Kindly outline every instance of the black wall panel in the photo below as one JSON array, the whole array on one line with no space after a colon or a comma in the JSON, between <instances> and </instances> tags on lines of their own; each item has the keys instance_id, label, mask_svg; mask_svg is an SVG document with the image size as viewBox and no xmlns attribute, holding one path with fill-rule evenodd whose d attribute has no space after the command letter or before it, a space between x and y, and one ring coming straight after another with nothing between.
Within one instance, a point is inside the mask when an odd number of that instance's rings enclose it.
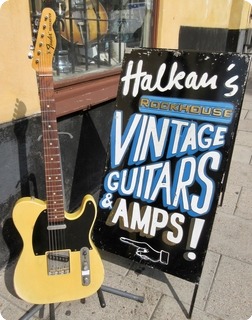
<instances>
[{"instance_id":1,"label":"black wall panel","mask_svg":"<svg viewBox=\"0 0 252 320\"><path fill-rule=\"evenodd\" d=\"M195 50L209 52L243 52L243 48L245 44L246 30L232 30L221 28L189 27L191 26L181 26L179 33L179 50Z\"/></svg>"}]
</instances>

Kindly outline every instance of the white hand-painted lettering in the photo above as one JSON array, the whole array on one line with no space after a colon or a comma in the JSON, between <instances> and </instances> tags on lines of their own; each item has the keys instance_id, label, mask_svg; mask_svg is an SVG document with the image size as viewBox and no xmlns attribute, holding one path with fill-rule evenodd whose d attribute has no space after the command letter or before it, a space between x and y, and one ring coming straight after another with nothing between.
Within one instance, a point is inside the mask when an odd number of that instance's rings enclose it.
<instances>
[{"instance_id":1,"label":"white hand-painted lettering","mask_svg":"<svg viewBox=\"0 0 252 320\"><path fill-rule=\"evenodd\" d=\"M170 231L163 231L162 238L165 243L172 245L180 243L183 237L183 228L180 226L185 222L185 218L183 214L175 212L169 214L166 210L159 208L150 206L146 206L140 207L140 204L137 202L131 202L127 207L127 201L122 198L118 198L115 203L106 221L107 226L112 226L118 223L121 229L130 231L139 232L142 237L146 237L150 238L155 237L158 230L166 229L168 225Z\"/></svg>"},{"instance_id":2,"label":"white hand-painted lettering","mask_svg":"<svg viewBox=\"0 0 252 320\"><path fill-rule=\"evenodd\" d=\"M221 153L217 150L225 144L225 136L228 130L227 126L205 123L199 125L195 122L185 120L162 118L158 119L152 115L132 114L123 132L123 115L121 111L116 111L114 115L111 133L111 166L112 170L105 176L104 185L107 194L117 193L121 196L129 196L147 203L153 203L161 196L164 208L175 211L178 207L181 212L187 212L192 216L201 216L208 213L211 207L215 190L215 184L208 173L219 170L222 160ZM190 187L197 182L199 189L196 194L191 194ZM171 166L173 157L178 158L175 168ZM118 169L123 163L128 163L129 168ZM118 208L117 213L124 216L124 212ZM151 163L144 165L147 159L151 159ZM130 222L123 224L129 229ZM146 216L146 220L149 212L146 211ZM197 156L198 151L203 152ZM151 234L155 233L152 228Z\"/></svg>"},{"instance_id":3,"label":"white hand-painted lettering","mask_svg":"<svg viewBox=\"0 0 252 320\"><path fill-rule=\"evenodd\" d=\"M179 157L186 154L195 154L198 150L202 151L210 149L217 149L225 144L225 135L227 132L227 126L210 124L209 123L200 125L196 123L187 120L171 119L165 117L157 119L155 115L134 114L131 116L123 133L123 113L120 111L116 111L113 118L111 133L111 167L114 168L122 164L128 154L128 165L144 163L149 155L152 161L156 161L165 156L166 159L173 157Z\"/></svg>"},{"instance_id":4,"label":"white hand-painted lettering","mask_svg":"<svg viewBox=\"0 0 252 320\"><path fill-rule=\"evenodd\" d=\"M120 79L123 85L122 94L125 96L130 94L130 89L132 85L132 96L136 97L140 90L145 91L152 92L157 89L160 92L166 92L175 88L179 90L186 89L198 90L201 88L206 88L208 87L212 90L217 89L217 85L218 75L216 74L211 76L206 72L200 75L193 71L187 74L185 71L178 71L178 62L174 62L169 70L167 70L167 66L164 62L158 69L155 77L143 70L143 60L138 61L136 68L134 68L134 63L131 59L128 64L126 70L126 74ZM235 95L238 90L238 85L234 82L240 77L237 75L233 76L224 83L224 87L230 91L224 94L225 96L230 97ZM233 69L235 65L231 64L227 69L228 72ZM168 72L168 75L166 79L164 77ZM167 84L164 85L165 80ZM136 70L134 73L133 69Z\"/></svg>"}]
</instances>

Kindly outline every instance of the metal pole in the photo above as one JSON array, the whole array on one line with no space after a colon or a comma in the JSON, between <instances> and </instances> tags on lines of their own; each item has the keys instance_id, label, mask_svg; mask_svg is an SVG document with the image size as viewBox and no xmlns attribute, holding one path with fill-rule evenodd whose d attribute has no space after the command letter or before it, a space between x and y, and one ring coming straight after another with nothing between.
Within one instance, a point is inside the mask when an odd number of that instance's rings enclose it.
<instances>
[{"instance_id":1,"label":"metal pole","mask_svg":"<svg viewBox=\"0 0 252 320\"><path fill-rule=\"evenodd\" d=\"M194 289L191 303L189 312L188 317L188 319L191 319L192 314L196 298L199 285L199 283L196 283Z\"/></svg>"},{"instance_id":2,"label":"metal pole","mask_svg":"<svg viewBox=\"0 0 252 320\"><path fill-rule=\"evenodd\" d=\"M124 297L125 298L131 299L136 301L139 302L143 303L144 301L144 297L136 295L123 291L113 288L103 285L101 287L102 291L103 291L120 296Z\"/></svg>"},{"instance_id":3,"label":"metal pole","mask_svg":"<svg viewBox=\"0 0 252 320\"><path fill-rule=\"evenodd\" d=\"M34 305L26 314L19 319L20 320L27 320L31 319L31 317L43 308L44 308L44 305Z\"/></svg>"}]
</instances>

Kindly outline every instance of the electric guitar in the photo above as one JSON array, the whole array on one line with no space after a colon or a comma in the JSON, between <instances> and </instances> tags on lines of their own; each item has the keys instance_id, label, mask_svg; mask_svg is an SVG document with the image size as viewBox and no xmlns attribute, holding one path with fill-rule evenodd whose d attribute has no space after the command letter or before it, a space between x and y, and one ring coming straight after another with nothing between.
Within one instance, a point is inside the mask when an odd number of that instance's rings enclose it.
<instances>
[{"instance_id":1,"label":"electric guitar","mask_svg":"<svg viewBox=\"0 0 252 320\"><path fill-rule=\"evenodd\" d=\"M85 196L79 209L73 213L68 213L64 211L63 188L57 122L54 95L52 66L53 56L56 45L56 39L53 29L53 24L56 18L55 13L51 8L45 8L42 13L32 64L38 75L39 89L41 107L42 129L45 169L46 194L47 202L35 198L25 197L18 200L13 211L13 221L23 240L23 248L17 263L14 274L14 285L16 292L23 300L35 304L47 304L85 298L97 292L101 287L104 277L104 268L98 252L91 239L91 233L97 213L97 208L94 198L90 195Z\"/></svg>"}]
</instances>

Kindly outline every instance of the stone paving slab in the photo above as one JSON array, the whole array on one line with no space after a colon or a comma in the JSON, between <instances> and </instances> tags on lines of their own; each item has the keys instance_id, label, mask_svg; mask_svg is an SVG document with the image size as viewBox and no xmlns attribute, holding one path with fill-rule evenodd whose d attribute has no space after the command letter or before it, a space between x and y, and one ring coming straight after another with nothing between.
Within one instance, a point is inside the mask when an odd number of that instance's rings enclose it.
<instances>
[{"instance_id":1,"label":"stone paving slab","mask_svg":"<svg viewBox=\"0 0 252 320\"><path fill-rule=\"evenodd\" d=\"M215 220L212 231L210 244L209 245L209 249L219 254L231 257L231 258L246 262L252 264L251 236L252 225L252 221L245 220L238 217L220 213L216 215ZM251 299L252 297L252 290L251 292Z\"/></svg>"},{"instance_id":2,"label":"stone paving slab","mask_svg":"<svg viewBox=\"0 0 252 320\"><path fill-rule=\"evenodd\" d=\"M251 317L252 313L252 265L226 256L222 256L218 269L207 305L206 311L219 317L222 319L237 320L247 320Z\"/></svg>"},{"instance_id":3,"label":"stone paving slab","mask_svg":"<svg viewBox=\"0 0 252 320\"><path fill-rule=\"evenodd\" d=\"M248 132L252 132L251 120L247 119L240 119L239 126L239 130L240 130Z\"/></svg>"},{"instance_id":4,"label":"stone paving slab","mask_svg":"<svg viewBox=\"0 0 252 320\"><path fill-rule=\"evenodd\" d=\"M232 157L232 161L237 162L243 163L245 164L249 164L251 160L252 152L252 147L248 146L240 145L237 144L234 149L234 151Z\"/></svg>"},{"instance_id":5,"label":"stone paving slab","mask_svg":"<svg viewBox=\"0 0 252 320\"><path fill-rule=\"evenodd\" d=\"M0 274L0 289L1 287L0 294L0 313L3 318L7 320L17 320L23 316L32 306L32 305L20 299L15 296L12 290L8 290L9 284L6 287L6 282L8 279L6 280L6 275L3 271ZM32 318L32 320L39 319L38 314L37 316ZM47 316L49 312L45 312L45 316ZM0 316L0 320L2 320L1 318Z\"/></svg>"},{"instance_id":6,"label":"stone paving slab","mask_svg":"<svg viewBox=\"0 0 252 320\"><path fill-rule=\"evenodd\" d=\"M252 147L252 132L248 132L239 130L237 133L236 140L236 145L240 145Z\"/></svg>"},{"instance_id":7,"label":"stone paving slab","mask_svg":"<svg viewBox=\"0 0 252 320\"><path fill-rule=\"evenodd\" d=\"M161 300L151 319L152 320L183 320L187 319L188 313L188 311L190 306L188 305L185 306L185 309L183 309L178 305L180 304L174 304L173 300L170 296L163 295ZM224 320L220 318L198 309L199 308L195 307L193 312L192 319L195 320Z\"/></svg>"},{"instance_id":8,"label":"stone paving slab","mask_svg":"<svg viewBox=\"0 0 252 320\"><path fill-rule=\"evenodd\" d=\"M57 308L56 313L57 319L64 320L68 320L70 314L72 319L78 320L79 319L101 319L105 320L118 319L150 319L161 297L161 292L158 292L156 288L149 288L141 284L141 282L133 281L107 270L106 279L106 284L115 287L116 285L116 289L123 290L127 289L127 292L142 296L144 297L144 303L139 302L112 294L110 293L104 292L104 296L106 303L106 308L101 308L99 304L98 299L95 295L86 299L86 303L84 305L77 301L63 303Z\"/></svg>"},{"instance_id":9,"label":"stone paving slab","mask_svg":"<svg viewBox=\"0 0 252 320\"><path fill-rule=\"evenodd\" d=\"M237 202L237 206L236 208L235 215L240 217L244 219L252 220L251 207L252 209L252 188L242 187L241 192L239 198Z\"/></svg>"},{"instance_id":10,"label":"stone paving slab","mask_svg":"<svg viewBox=\"0 0 252 320\"><path fill-rule=\"evenodd\" d=\"M251 106L252 98L252 84L251 82L247 84L247 87L243 102L243 109L245 109L252 110L252 104Z\"/></svg>"},{"instance_id":11,"label":"stone paving slab","mask_svg":"<svg viewBox=\"0 0 252 320\"><path fill-rule=\"evenodd\" d=\"M190 305L194 288L194 284L184 280L178 278L168 274L163 273L158 270L152 269L136 263L130 271L128 275L129 278L142 283L145 286L152 288L157 288L163 294L174 298L178 302ZM212 283L219 261L219 255L213 252L209 251L207 254L199 288L195 305L203 310L208 297L209 291L209 283Z\"/></svg>"},{"instance_id":12,"label":"stone paving slab","mask_svg":"<svg viewBox=\"0 0 252 320\"><path fill-rule=\"evenodd\" d=\"M26 310L19 307L14 303L5 299L4 297L0 296L0 308L1 312L0 314L4 319L9 320L13 319L18 319L21 317L22 317ZM37 318L39 317L35 318L33 319L39 319ZM0 318L1 320L1 316Z\"/></svg>"},{"instance_id":13,"label":"stone paving slab","mask_svg":"<svg viewBox=\"0 0 252 320\"><path fill-rule=\"evenodd\" d=\"M246 119L247 113L248 115L248 110L243 108L242 108L240 116L240 121ZM251 103L249 102L248 102L249 104Z\"/></svg>"},{"instance_id":14,"label":"stone paving slab","mask_svg":"<svg viewBox=\"0 0 252 320\"><path fill-rule=\"evenodd\" d=\"M232 162L231 165L229 174L228 179L228 184L242 186L249 188L252 188L252 167L250 163L248 164L242 164L238 162ZM251 208L248 208L248 210L251 210Z\"/></svg>"},{"instance_id":15,"label":"stone paving slab","mask_svg":"<svg viewBox=\"0 0 252 320\"><path fill-rule=\"evenodd\" d=\"M217 209L217 213L225 213L227 214L234 215L237 205L237 203L241 193L242 187L240 186L235 185L227 184L226 189L223 200L223 203L221 204L221 198L219 202L220 204L220 205Z\"/></svg>"},{"instance_id":16,"label":"stone paving slab","mask_svg":"<svg viewBox=\"0 0 252 320\"><path fill-rule=\"evenodd\" d=\"M251 110L249 111L248 112L246 116L246 119L251 120L252 120L252 111Z\"/></svg>"}]
</instances>

